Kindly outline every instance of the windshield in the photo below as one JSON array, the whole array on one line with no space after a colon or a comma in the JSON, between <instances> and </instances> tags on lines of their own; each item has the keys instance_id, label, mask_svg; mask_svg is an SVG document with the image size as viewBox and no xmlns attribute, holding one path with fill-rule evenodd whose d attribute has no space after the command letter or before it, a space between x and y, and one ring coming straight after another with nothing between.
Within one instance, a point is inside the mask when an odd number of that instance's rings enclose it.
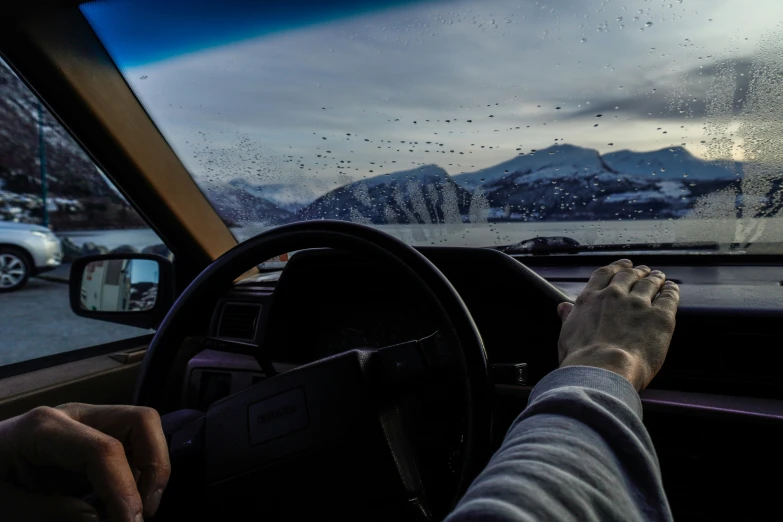
<instances>
[{"instance_id":1,"label":"windshield","mask_svg":"<svg viewBox=\"0 0 783 522\"><path fill-rule=\"evenodd\" d=\"M783 106L783 1L743 0L594 1L384 1L288 2L113 0L83 4L82 10L134 92L203 192L240 241L272 226L306 219L339 219L375 225L413 244L503 246L539 236L564 236L586 245L718 242L722 251L777 253L782 252Z\"/></svg>"}]
</instances>

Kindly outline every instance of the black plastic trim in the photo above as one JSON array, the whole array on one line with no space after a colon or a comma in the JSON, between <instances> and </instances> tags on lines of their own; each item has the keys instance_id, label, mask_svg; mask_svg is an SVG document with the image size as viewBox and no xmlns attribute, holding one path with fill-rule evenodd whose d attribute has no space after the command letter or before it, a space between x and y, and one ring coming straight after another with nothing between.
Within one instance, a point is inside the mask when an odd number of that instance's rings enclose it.
<instances>
[{"instance_id":1,"label":"black plastic trim","mask_svg":"<svg viewBox=\"0 0 783 522\"><path fill-rule=\"evenodd\" d=\"M740 421L783 424L783 401L765 398L748 397L667 390L649 389L639 393L645 415L650 414L701 416L732 421ZM500 397L506 397L518 399L526 404L533 389L531 386L495 385L495 393Z\"/></svg>"}]
</instances>

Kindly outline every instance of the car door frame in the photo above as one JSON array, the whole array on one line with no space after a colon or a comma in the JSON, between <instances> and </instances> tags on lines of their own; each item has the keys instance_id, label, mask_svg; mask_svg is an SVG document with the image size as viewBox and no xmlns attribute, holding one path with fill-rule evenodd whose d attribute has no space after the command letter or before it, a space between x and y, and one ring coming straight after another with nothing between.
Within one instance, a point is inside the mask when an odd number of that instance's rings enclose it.
<instances>
[{"instance_id":1,"label":"car door frame","mask_svg":"<svg viewBox=\"0 0 783 522\"><path fill-rule=\"evenodd\" d=\"M61 2L47 1L32 11L23 10L0 19L0 54L14 71L42 101L50 112L70 133L174 254L176 285L178 293L213 260L237 243L231 232L216 212L146 112L75 3L63 6Z\"/></svg>"},{"instance_id":2,"label":"car door frame","mask_svg":"<svg viewBox=\"0 0 783 522\"><path fill-rule=\"evenodd\" d=\"M31 6L19 1L6 7L0 15L0 55L77 142L174 254L175 291L177 295L212 261L236 244L236 240L171 148L134 94L78 7L79 2L44 1ZM137 337L30 360L0 368L0 420L42 405L54 405L74 401L110 404L131 402L135 383L146 348L153 335Z\"/></svg>"}]
</instances>

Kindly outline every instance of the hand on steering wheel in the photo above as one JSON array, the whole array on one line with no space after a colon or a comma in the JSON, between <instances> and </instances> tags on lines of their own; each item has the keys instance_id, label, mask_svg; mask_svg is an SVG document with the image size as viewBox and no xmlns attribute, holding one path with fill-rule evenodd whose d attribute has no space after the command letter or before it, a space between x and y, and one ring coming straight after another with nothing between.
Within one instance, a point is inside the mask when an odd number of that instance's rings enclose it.
<instances>
[{"instance_id":1,"label":"hand on steering wheel","mask_svg":"<svg viewBox=\"0 0 783 522\"><path fill-rule=\"evenodd\" d=\"M93 489L106 506L110 520L120 522L142 522L142 516L153 516L157 509L171 472L167 447L158 413L152 408L128 406L99 406L71 403L54 408L40 407L19 416L0 422L0 501L4 518L15 522L52 520L99 521L98 511L79 497Z\"/></svg>"}]
</instances>

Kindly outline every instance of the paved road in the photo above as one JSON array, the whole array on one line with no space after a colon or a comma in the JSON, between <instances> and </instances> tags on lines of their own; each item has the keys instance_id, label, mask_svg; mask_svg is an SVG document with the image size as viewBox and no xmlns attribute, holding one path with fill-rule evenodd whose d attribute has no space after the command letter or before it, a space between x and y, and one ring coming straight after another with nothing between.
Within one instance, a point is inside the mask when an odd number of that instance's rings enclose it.
<instances>
[{"instance_id":1,"label":"paved road","mask_svg":"<svg viewBox=\"0 0 783 522\"><path fill-rule=\"evenodd\" d=\"M0 294L0 365L8 364L34 358L91 346L149 333L151 331L78 317L71 311L68 299L68 284L37 278L31 278L26 287L19 291Z\"/></svg>"}]
</instances>

